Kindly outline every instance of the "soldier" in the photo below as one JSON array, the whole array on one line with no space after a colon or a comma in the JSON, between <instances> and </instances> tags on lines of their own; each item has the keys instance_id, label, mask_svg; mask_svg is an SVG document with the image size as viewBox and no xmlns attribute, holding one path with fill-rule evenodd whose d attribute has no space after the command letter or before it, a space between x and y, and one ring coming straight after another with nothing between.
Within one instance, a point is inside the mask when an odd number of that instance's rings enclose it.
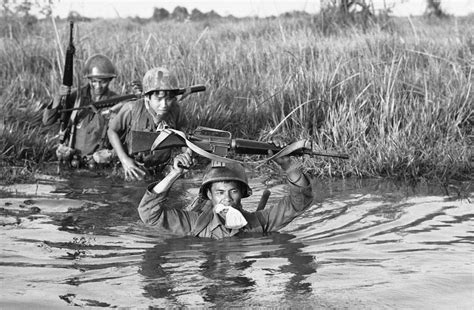
<instances>
[{"instance_id":1,"label":"soldier","mask_svg":"<svg viewBox=\"0 0 474 310\"><path fill-rule=\"evenodd\" d=\"M108 134L109 140L118 157L122 166L125 179L130 181L143 179L148 172L161 171L168 161L171 155L171 150L155 151L150 154L143 154L142 158L132 158L129 153L130 137L131 130L155 132L165 128L183 130L187 122L181 113L175 91L179 89L176 77L170 73L167 68L159 67L148 70L143 79L143 97L137 100L128 102L124 105L118 113L109 123Z\"/></svg>"},{"instance_id":2,"label":"soldier","mask_svg":"<svg viewBox=\"0 0 474 310\"><path fill-rule=\"evenodd\" d=\"M92 111L91 109L85 108L85 109L66 112L66 120L68 120L68 130L69 134L66 138L64 144L60 144L56 152L58 159L72 162L74 167L80 165L80 161L86 162L92 165L98 162L103 163L107 163L112 156L111 150L107 150L108 145L106 130L108 119L99 111ZM60 109L69 109L75 107L86 106L94 102L117 96L115 92L109 89L109 84L117 75L115 67L109 58L101 54L96 54L87 59L84 67L83 74L88 80L88 84L78 90L73 90L69 95L69 99L66 103L66 106L59 107L62 97L67 96L69 90L67 86L61 85L59 93L46 108L43 113L43 125L52 125L60 118Z\"/></svg>"},{"instance_id":3,"label":"soldier","mask_svg":"<svg viewBox=\"0 0 474 310\"><path fill-rule=\"evenodd\" d=\"M255 212L248 212L242 207L241 199L250 196L252 192L248 184L248 180L243 167L239 164L212 162L204 175L200 189L200 197L208 201L200 212L181 207L173 208L166 202L169 191L173 184L185 171L185 167L189 167L193 161L189 153L178 154L174 159L172 170L159 182L150 184L138 207L139 215L144 223L157 229L162 230L181 236L191 236L219 239L245 232L256 232L265 233L278 230L285 226L310 206L313 198L312 188L308 177L299 170L292 162L290 157L286 156L275 159L286 175L289 188L289 194L281 199L277 204Z\"/></svg>"}]
</instances>

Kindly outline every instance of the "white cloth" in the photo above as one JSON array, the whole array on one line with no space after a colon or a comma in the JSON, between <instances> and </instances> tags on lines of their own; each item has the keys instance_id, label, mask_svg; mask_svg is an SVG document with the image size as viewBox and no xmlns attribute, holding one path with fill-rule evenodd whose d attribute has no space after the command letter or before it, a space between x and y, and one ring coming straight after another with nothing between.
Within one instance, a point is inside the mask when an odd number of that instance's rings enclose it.
<instances>
[{"instance_id":1,"label":"white cloth","mask_svg":"<svg viewBox=\"0 0 474 310\"><path fill-rule=\"evenodd\" d=\"M227 212L225 216L225 227L229 228L230 229L239 229L247 225L247 221L241 213L241 212L234 208L230 206L225 206L221 204L217 204L215 208L215 212L218 213L223 212L221 211L227 210Z\"/></svg>"}]
</instances>

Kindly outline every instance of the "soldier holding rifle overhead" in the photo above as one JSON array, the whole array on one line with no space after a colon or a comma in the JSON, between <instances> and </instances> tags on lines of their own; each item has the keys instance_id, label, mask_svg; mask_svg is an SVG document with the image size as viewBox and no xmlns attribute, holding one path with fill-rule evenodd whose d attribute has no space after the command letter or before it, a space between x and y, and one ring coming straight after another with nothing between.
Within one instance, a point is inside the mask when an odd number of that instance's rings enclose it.
<instances>
[{"instance_id":1,"label":"soldier holding rifle overhead","mask_svg":"<svg viewBox=\"0 0 474 310\"><path fill-rule=\"evenodd\" d=\"M276 204L265 209L250 212L246 211L241 201L252 194L244 168L239 163L212 161L204 175L200 189L200 196L208 201L201 210L170 207L166 200L170 189L176 180L192 165L193 161L188 151L175 156L171 171L160 181L149 185L139 205L138 210L142 221L156 229L166 231L181 236L191 235L197 237L219 239L236 235L240 233L251 232L265 233L278 230L285 226L302 213L311 205L313 198L312 188L308 177L298 169L290 157L286 155L279 157L272 157L286 175L289 193ZM281 142L275 141L275 145L281 146Z\"/></svg>"},{"instance_id":2,"label":"soldier holding rifle overhead","mask_svg":"<svg viewBox=\"0 0 474 310\"><path fill-rule=\"evenodd\" d=\"M193 92L206 90L204 86L194 87L186 89L179 88L176 77L167 69L162 67L158 67L148 70L143 78L143 95L140 99L126 103L114 118L109 123L108 134L109 140L115 151L122 166L125 179L130 181L143 179L147 174L160 172L168 162L171 156L172 149L161 150L150 152L141 152L132 156L130 151L131 135L131 131L135 131L158 132L167 128L182 130L186 127L186 120L177 101L183 99L189 94Z\"/></svg>"}]
</instances>

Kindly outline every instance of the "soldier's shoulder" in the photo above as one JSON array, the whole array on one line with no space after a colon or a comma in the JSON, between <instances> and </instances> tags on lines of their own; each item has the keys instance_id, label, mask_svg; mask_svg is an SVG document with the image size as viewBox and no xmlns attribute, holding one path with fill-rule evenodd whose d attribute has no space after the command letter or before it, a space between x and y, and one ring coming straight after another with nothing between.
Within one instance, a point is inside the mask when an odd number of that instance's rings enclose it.
<instances>
[{"instance_id":1,"label":"soldier's shoulder","mask_svg":"<svg viewBox=\"0 0 474 310\"><path fill-rule=\"evenodd\" d=\"M143 99L140 98L140 99L133 100L125 102L125 103L122 109L123 109L130 112L134 110L135 109L141 109L144 105Z\"/></svg>"}]
</instances>

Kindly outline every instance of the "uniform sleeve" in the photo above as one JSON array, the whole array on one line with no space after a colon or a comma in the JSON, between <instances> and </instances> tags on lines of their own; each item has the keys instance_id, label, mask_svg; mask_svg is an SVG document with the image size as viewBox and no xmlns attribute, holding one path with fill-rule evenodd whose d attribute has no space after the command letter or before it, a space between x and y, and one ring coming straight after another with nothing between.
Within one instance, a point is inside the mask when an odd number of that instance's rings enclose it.
<instances>
[{"instance_id":1,"label":"uniform sleeve","mask_svg":"<svg viewBox=\"0 0 474 310\"><path fill-rule=\"evenodd\" d=\"M141 220L147 225L157 229L167 231L167 232L181 236L189 235L193 226L197 220L198 216L198 212L188 211L182 209L172 208L167 206L167 199L168 193L158 194L152 192L152 188L157 184L152 182L148 187L139 205L138 210Z\"/></svg>"},{"instance_id":2,"label":"uniform sleeve","mask_svg":"<svg viewBox=\"0 0 474 310\"><path fill-rule=\"evenodd\" d=\"M58 95L53 98L49 104L43 111L43 115L42 119L43 125L48 126L54 124L58 119L60 114L59 111L59 105L62 98L63 97ZM72 108L74 105L75 100L77 93L77 91L73 91L70 95L66 108ZM68 119L71 112L67 112L68 114Z\"/></svg>"},{"instance_id":3,"label":"uniform sleeve","mask_svg":"<svg viewBox=\"0 0 474 310\"><path fill-rule=\"evenodd\" d=\"M128 102L119 110L119 112L115 116L111 118L109 122L108 127L114 131L117 132L120 137L124 136L129 125L131 121L132 103Z\"/></svg>"},{"instance_id":4,"label":"uniform sleeve","mask_svg":"<svg viewBox=\"0 0 474 310\"><path fill-rule=\"evenodd\" d=\"M277 204L260 211L255 212L265 232L276 231L287 225L298 216L304 212L312 204L313 198L313 194L311 186L303 187L297 186L289 182L289 194L281 199Z\"/></svg>"}]
</instances>

